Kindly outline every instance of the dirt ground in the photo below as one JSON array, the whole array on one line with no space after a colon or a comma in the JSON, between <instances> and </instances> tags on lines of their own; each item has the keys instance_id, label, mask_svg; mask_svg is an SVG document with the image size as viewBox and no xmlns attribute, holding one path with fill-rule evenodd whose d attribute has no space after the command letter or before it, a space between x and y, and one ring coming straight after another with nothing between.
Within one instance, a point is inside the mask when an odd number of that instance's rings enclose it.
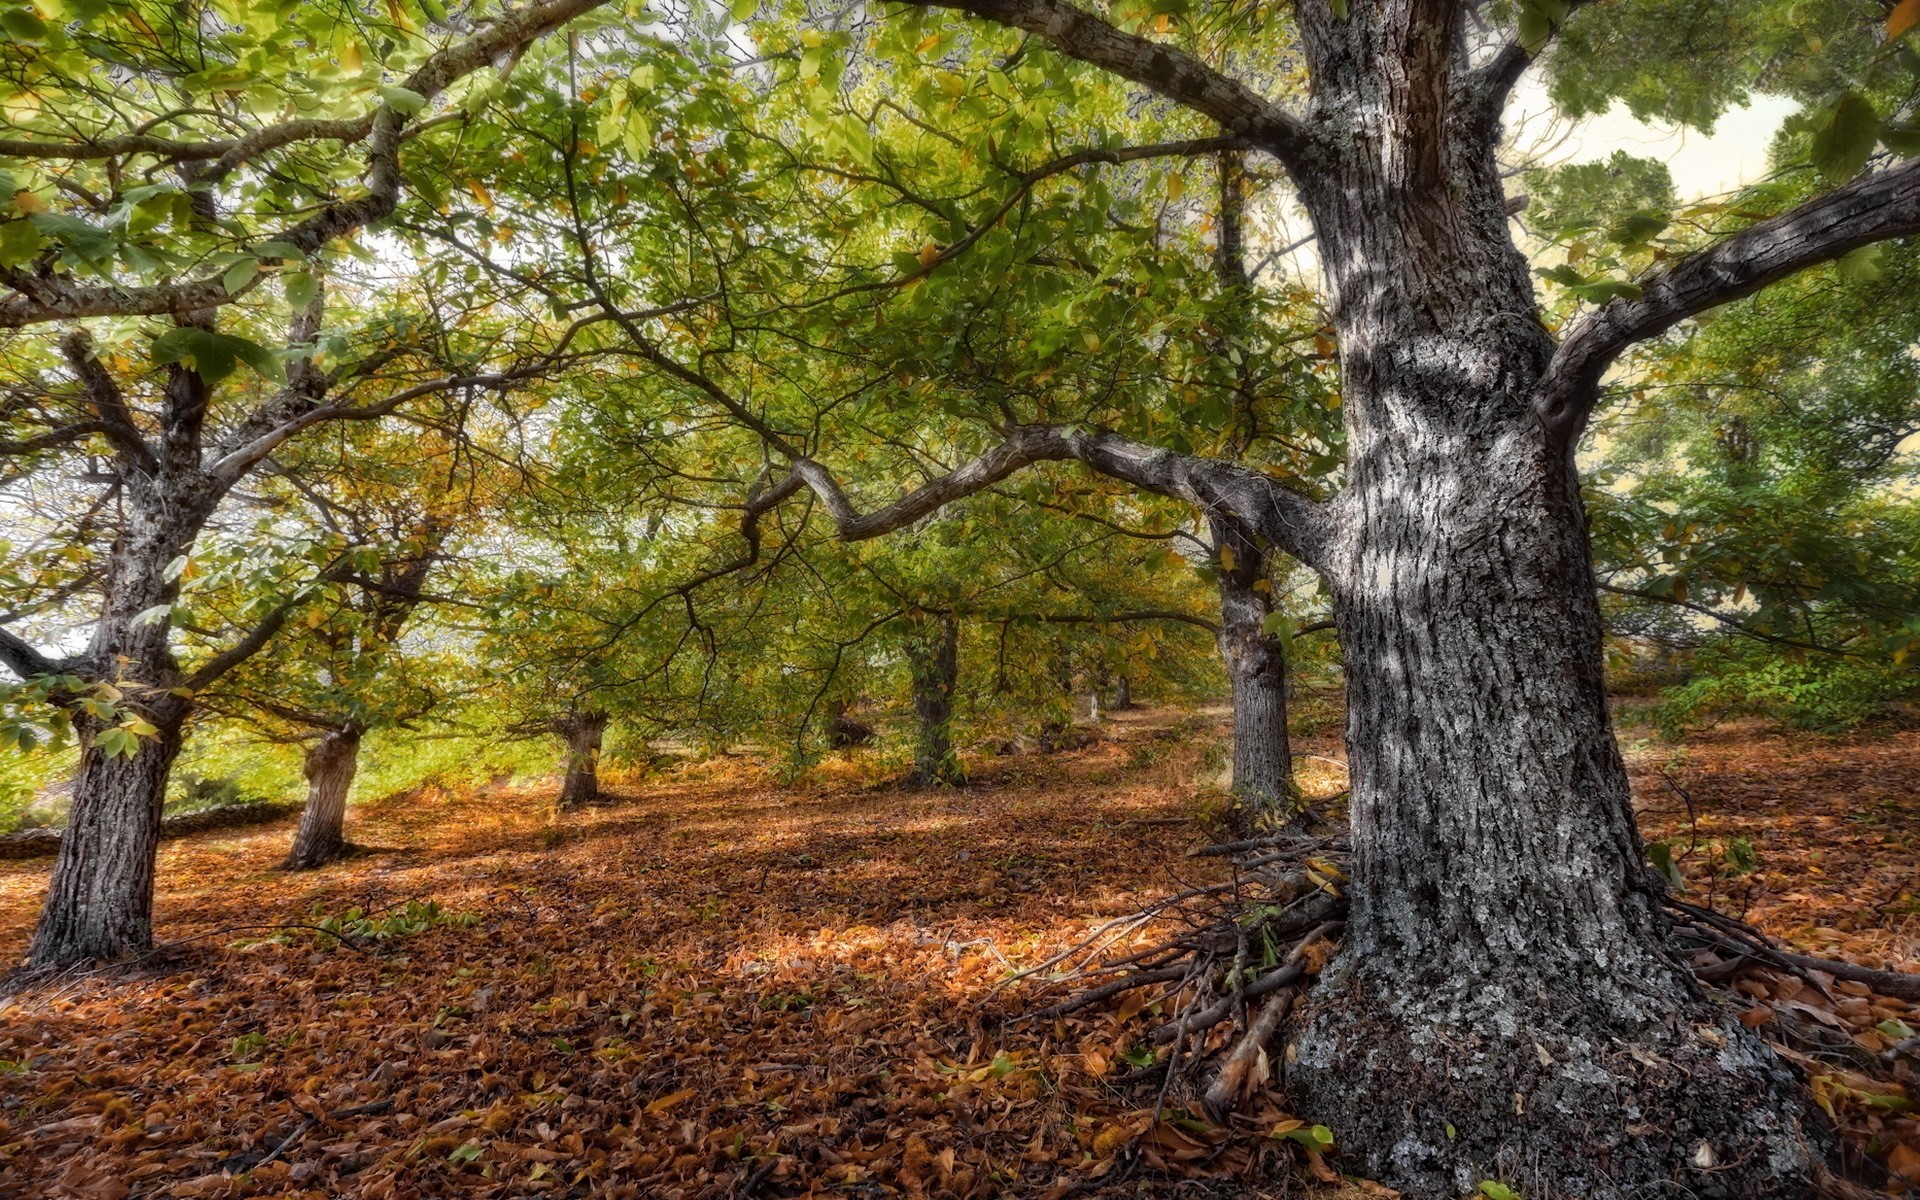
<instances>
[{"instance_id":1,"label":"dirt ground","mask_svg":"<svg viewBox=\"0 0 1920 1200\"><path fill-rule=\"evenodd\" d=\"M161 848L157 936L169 944L144 967L76 977L0 1000L0 1196L609 1196L652 1197L1214 1195L1237 1179L1260 1193L1380 1194L1355 1184L1315 1182L1340 1168L1299 1155L1277 1093L1231 1129L1213 1128L1139 1087L1138 1024L1123 1005L1048 1023L1015 1022L1035 997L995 984L1104 921L1207 874L1185 851L1201 842L1221 717L1123 713L1102 741L1067 755L986 760L967 789L908 793L870 781L859 762L829 763L812 782L783 788L751 760L723 760L616 786L607 806L556 816L549 790L498 788L456 795L432 789L354 808L349 835L374 849L314 874L278 872L293 821L172 841ZM1695 899L1708 898L1808 952L1915 971L1920 952L1920 731L1825 740L1736 725L1677 746L1626 738L1648 838L1667 841ZM1920 1028L1917 1008L1836 988L1829 997L1765 975L1742 981L1756 1013L1823 1012L1852 1052L1805 1058L1818 1095L1847 1131L1858 1158L1920 1174L1909 1070L1870 1070L1901 1026ZM0 863L0 957L15 961L27 943L48 862ZM1308 790L1324 796L1340 788L1339 745L1325 733L1303 744Z\"/></svg>"}]
</instances>

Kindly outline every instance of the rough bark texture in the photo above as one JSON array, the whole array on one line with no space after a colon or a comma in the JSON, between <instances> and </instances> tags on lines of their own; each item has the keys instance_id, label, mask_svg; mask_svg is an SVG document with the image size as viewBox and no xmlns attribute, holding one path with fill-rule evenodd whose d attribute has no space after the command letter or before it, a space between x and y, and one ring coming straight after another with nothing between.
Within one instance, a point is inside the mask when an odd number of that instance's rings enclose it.
<instances>
[{"instance_id":1,"label":"rough bark texture","mask_svg":"<svg viewBox=\"0 0 1920 1200\"><path fill-rule=\"evenodd\" d=\"M605 713L588 712L571 715L554 722L553 729L566 740L567 751L565 775L558 803L561 808L573 808L598 801L600 795L597 777L597 766L609 717Z\"/></svg>"},{"instance_id":2,"label":"rough bark texture","mask_svg":"<svg viewBox=\"0 0 1920 1200\"><path fill-rule=\"evenodd\" d=\"M917 740L914 765L908 779L911 785L925 787L959 785L967 778L952 741L951 727L958 670L958 622L952 614L924 614L914 620L907 639L906 652L911 675L913 703L917 721Z\"/></svg>"},{"instance_id":3,"label":"rough bark texture","mask_svg":"<svg viewBox=\"0 0 1920 1200\"><path fill-rule=\"evenodd\" d=\"M1304 1112L1332 1127L1357 1164L1418 1200L1459 1195L1492 1178L1532 1195L1622 1200L1662 1186L1700 1196L1761 1197L1799 1192L1809 1163L1792 1075L1723 1009L1703 997L1669 955L1630 810L1626 773L1608 721L1586 522L1569 453L1536 417L1531 399L1554 348L1538 319L1526 262L1509 242L1489 120L1449 83L1450 6L1419 1L1354 7L1349 21L1303 6L1302 30L1319 75L1313 117L1329 136L1302 188L1318 229L1338 329L1350 443L1350 485L1337 504L1332 549L1325 566L1347 663L1354 861L1351 919L1341 953L1315 993L1287 1074Z\"/></svg>"},{"instance_id":4,"label":"rough bark texture","mask_svg":"<svg viewBox=\"0 0 1920 1200\"><path fill-rule=\"evenodd\" d=\"M349 847L343 832L347 800L356 771L361 735L356 727L328 732L307 749L303 765L308 791L306 806L285 866L294 870L314 869L340 855Z\"/></svg>"},{"instance_id":5,"label":"rough bark texture","mask_svg":"<svg viewBox=\"0 0 1920 1200\"><path fill-rule=\"evenodd\" d=\"M143 741L133 757L111 756L89 746L82 754L68 826L62 837L45 904L27 960L28 967L61 968L89 961L114 961L151 950L151 915L155 856L168 777L181 744L178 724L161 727L159 737ZM98 729L78 722L80 734L88 740Z\"/></svg>"},{"instance_id":6,"label":"rough bark texture","mask_svg":"<svg viewBox=\"0 0 1920 1200\"><path fill-rule=\"evenodd\" d=\"M1267 631L1266 623L1273 610L1265 557L1252 538L1226 521L1213 521L1215 543L1223 549L1219 585L1222 615L1216 642L1232 684L1233 732L1231 789L1249 826L1270 827L1286 825L1298 815L1298 797L1293 783L1287 721L1287 677L1285 647L1281 639Z\"/></svg>"}]
</instances>

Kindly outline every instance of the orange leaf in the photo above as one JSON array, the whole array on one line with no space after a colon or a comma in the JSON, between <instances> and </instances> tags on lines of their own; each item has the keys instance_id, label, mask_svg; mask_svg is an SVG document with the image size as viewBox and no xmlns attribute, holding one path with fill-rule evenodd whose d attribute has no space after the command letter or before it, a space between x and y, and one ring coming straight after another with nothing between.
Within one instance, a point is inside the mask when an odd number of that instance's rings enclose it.
<instances>
[{"instance_id":1,"label":"orange leaf","mask_svg":"<svg viewBox=\"0 0 1920 1200\"><path fill-rule=\"evenodd\" d=\"M1886 37L1889 41L1899 38L1920 23L1920 0L1901 0L1888 15L1885 26Z\"/></svg>"},{"instance_id":2,"label":"orange leaf","mask_svg":"<svg viewBox=\"0 0 1920 1200\"><path fill-rule=\"evenodd\" d=\"M663 1114L695 1094L694 1089L688 1088L668 1094L653 1101L646 1106L644 1110L649 1115Z\"/></svg>"}]
</instances>

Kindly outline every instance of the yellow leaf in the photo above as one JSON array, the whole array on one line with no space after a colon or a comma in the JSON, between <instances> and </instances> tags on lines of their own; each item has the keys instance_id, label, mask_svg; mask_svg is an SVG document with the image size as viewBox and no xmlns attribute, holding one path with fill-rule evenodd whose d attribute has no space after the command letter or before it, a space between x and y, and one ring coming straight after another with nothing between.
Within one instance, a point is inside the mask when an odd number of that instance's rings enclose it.
<instances>
[{"instance_id":1,"label":"yellow leaf","mask_svg":"<svg viewBox=\"0 0 1920 1200\"><path fill-rule=\"evenodd\" d=\"M342 69L348 73L359 74L363 68L363 60L360 47L357 42L349 41L340 50L339 59Z\"/></svg>"},{"instance_id":2,"label":"yellow leaf","mask_svg":"<svg viewBox=\"0 0 1920 1200\"><path fill-rule=\"evenodd\" d=\"M495 208L495 204L488 189L479 181L475 179L468 179L467 185L473 197L491 213Z\"/></svg>"},{"instance_id":3,"label":"yellow leaf","mask_svg":"<svg viewBox=\"0 0 1920 1200\"><path fill-rule=\"evenodd\" d=\"M1185 186L1184 176L1174 172L1167 177L1166 188L1166 195L1169 202L1178 202L1184 194Z\"/></svg>"},{"instance_id":4,"label":"yellow leaf","mask_svg":"<svg viewBox=\"0 0 1920 1200\"><path fill-rule=\"evenodd\" d=\"M653 1101L646 1106L644 1111L650 1115L665 1113L695 1094L694 1089L688 1088L668 1094Z\"/></svg>"},{"instance_id":5,"label":"yellow leaf","mask_svg":"<svg viewBox=\"0 0 1920 1200\"><path fill-rule=\"evenodd\" d=\"M1236 569L1237 556L1232 546L1221 546L1220 556L1223 570L1231 572Z\"/></svg>"},{"instance_id":6,"label":"yellow leaf","mask_svg":"<svg viewBox=\"0 0 1920 1200\"><path fill-rule=\"evenodd\" d=\"M1889 41L1899 38L1920 23L1920 0L1901 0L1888 15L1885 26L1886 36Z\"/></svg>"},{"instance_id":7,"label":"yellow leaf","mask_svg":"<svg viewBox=\"0 0 1920 1200\"><path fill-rule=\"evenodd\" d=\"M930 269L939 258L939 250L933 240L929 239L923 245L918 254L918 260L923 270Z\"/></svg>"},{"instance_id":8,"label":"yellow leaf","mask_svg":"<svg viewBox=\"0 0 1920 1200\"><path fill-rule=\"evenodd\" d=\"M920 42L915 48L915 55L923 54L941 41L942 34L935 33L929 35Z\"/></svg>"},{"instance_id":9,"label":"yellow leaf","mask_svg":"<svg viewBox=\"0 0 1920 1200\"><path fill-rule=\"evenodd\" d=\"M48 212L48 206L44 199L30 191L23 189L14 193L12 201L14 207L21 212L31 214Z\"/></svg>"}]
</instances>

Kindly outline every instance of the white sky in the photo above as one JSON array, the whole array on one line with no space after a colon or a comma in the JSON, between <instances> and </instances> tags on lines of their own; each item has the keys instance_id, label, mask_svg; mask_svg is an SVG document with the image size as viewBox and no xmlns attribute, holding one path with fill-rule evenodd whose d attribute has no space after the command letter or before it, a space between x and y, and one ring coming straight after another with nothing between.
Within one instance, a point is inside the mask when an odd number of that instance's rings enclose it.
<instances>
[{"instance_id":1,"label":"white sky","mask_svg":"<svg viewBox=\"0 0 1920 1200\"><path fill-rule=\"evenodd\" d=\"M1574 123L1566 139L1551 157L1555 162L1581 162L1607 158L1617 148L1639 157L1667 162L1679 197L1683 202L1721 194L1757 180L1767 172L1770 142L1786 118L1800 109L1796 100L1757 94L1748 106L1724 114L1710 135L1672 125L1640 122L1617 103L1609 112ZM1523 80L1508 107L1509 126L1516 127L1526 118L1545 119L1553 108L1537 75Z\"/></svg>"}]
</instances>

